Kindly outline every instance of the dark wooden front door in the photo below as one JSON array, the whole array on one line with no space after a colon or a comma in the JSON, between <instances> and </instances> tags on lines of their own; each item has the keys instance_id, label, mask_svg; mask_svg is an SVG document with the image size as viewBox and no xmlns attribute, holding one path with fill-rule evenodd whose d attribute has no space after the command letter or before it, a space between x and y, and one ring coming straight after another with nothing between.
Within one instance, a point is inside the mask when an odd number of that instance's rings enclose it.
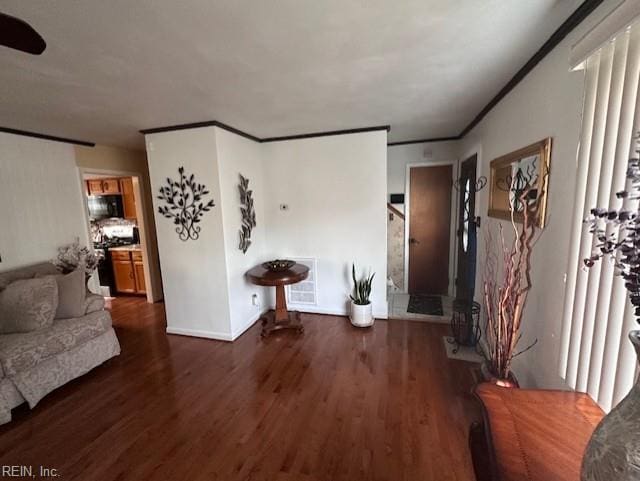
<instances>
[{"instance_id":1,"label":"dark wooden front door","mask_svg":"<svg viewBox=\"0 0 640 481\"><path fill-rule=\"evenodd\" d=\"M456 299L473 300L475 287L477 232L475 213L476 173L477 156L475 155L461 163L458 185L459 195L459 206L457 232L457 253L458 263L456 279Z\"/></svg>"},{"instance_id":2,"label":"dark wooden front door","mask_svg":"<svg viewBox=\"0 0 640 481\"><path fill-rule=\"evenodd\" d=\"M408 290L410 294L447 294L449 281L449 255L451 216L452 165L415 167L410 169L410 213Z\"/></svg>"}]
</instances>

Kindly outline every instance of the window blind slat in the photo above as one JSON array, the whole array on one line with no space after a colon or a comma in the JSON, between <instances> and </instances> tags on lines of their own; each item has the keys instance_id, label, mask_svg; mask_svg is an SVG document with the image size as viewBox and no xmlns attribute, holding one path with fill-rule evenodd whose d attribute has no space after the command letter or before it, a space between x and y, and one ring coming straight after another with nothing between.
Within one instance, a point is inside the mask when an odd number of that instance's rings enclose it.
<instances>
[{"instance_id":1,"label":"window blind slat","mask_svg":"<svg viewBox=\"0 0 640 481\"><path fill-rule=\"evenodd\" d=\"M626 146L630 144L635 102L635 94L629 90L637 91L637 85L630 85L628 58L629 36L627 32L615 42L614 71L609 106L609 119L605 139L603 167L607 169L608 185L604 186L601 180L602 196L598 199L599 205L606 205L610 209L620 208L621 201L615 196L625 185L628 148L620 148L622 142ZM610 316L609 315L613 293L612 289L615 271L613 260L608 259L601 263L600 279L596 283L597 303L593 318L593 339L589 353L587 391L594 400L599 399L604 348ZM607 234L615 234L614 228L610 225L607 229Z\"/></svg>"},{"instance_id":2,"label":"window blind slat","mask_svg":"<svg viewBox=\"0 0 640 481\"><path fill-rule=\"evenodd\" d=\"M612 46L608 46L600 51L599 56L600 67L599 71L593 127L591 134L591 147L589 152L588 171L588 180L582 214L583 219L588 217L591 208L596 205L598 194L598 189L603 148L612 71L613 52ZM567 375L567 381L572 388L576 388L578 377L580 352L582 343L584 313L586 302L588 281L590 273L579 267L577 275L575 291L575 297L572 314L572 326ZM591 250L591 237L588 232L588 227L583 225L579 249L579 260L590 256ZM598 271L601 267L597 265L593 268Z\"/></svg>"},{"instance_id":3,"label":"window blind slat","mask_svg":"<svg viewBox=\"0 0 640 481\"><path fill-rule=\"evenodd\" d=\"M599 71L599 57L591 57L586 61L585 83L585 91L583 103L582 133L576 162L577 178L570 237L565 299L564 303L559 374L565 380L568 375L568 363L571 335L573 331L573 321L572 317L577 277L581 263L579 256L579 249L583 225L583 219L582 214L585 202L588 173L589 154L591 142L591 136L589 135L593 128L596 100L597 82Z\"/></svg>"},{"instance_id":4,"label":"window blind slat","mask_svg":"<svg viewBox=\"0 0 640 481\"><path fill-rule=\"evenodd\" d=\"M614 260L607 257L590 269L583 268L582 260L589 256L597 243L582 220L588 216L591 208L606 206L611 209L639 210L639 201L626 199L621 202L615 194L627 185L626 174L628 159L637 155L633 137L640 129L640 24L636 23L588 57L585 64L585 89L583 120L578 158L578 177L576 186L565 299L559 372L570 387L588 392L607 412L625 396L633 384L636 371L636 356L632 345L627 338L629 331L637 327L633 308L629 301L623 278L616 276ZM607 226L606 234L615 234L617 227Z\"/></svg>"}]
</instances>

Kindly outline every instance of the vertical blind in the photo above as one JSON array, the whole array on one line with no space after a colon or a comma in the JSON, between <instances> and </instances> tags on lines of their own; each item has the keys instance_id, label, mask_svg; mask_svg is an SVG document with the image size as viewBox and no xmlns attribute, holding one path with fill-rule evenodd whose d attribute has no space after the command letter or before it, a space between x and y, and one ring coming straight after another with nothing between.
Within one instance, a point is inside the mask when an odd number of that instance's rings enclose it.
<instances>
[{"instance_id":1,"label":"vertical blind","mask_svg":"<svg viewBox=\"0 0 640 481\"><path fill-rule=\"evenodd\" d=\"M635 139L640 128L640 98L638 94L640 75L640 24L636 23L625 28L584 60L585 82L582 128L577 161L577 179L571 233L561 340L560 375L570 387L587 393L607 412L622 399L633 385L636 367L635 351L627 337L635 322L622 277L616 276L613 260L605 258L587 271L582 260L590 256L595 243L587 225L583 221L594 207L638 209L637 201L619 200L615 193L624 189L626 184L626 170L629 157L637 156Z\"/></svg>"}]
</instances>

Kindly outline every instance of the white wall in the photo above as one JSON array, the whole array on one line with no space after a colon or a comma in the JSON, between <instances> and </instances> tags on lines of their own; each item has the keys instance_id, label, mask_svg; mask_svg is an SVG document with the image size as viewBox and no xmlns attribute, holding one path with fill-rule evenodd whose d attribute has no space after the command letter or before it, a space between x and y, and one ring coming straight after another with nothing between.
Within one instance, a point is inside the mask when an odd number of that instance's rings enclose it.
<instances>
[{"instance_id":1,"label":"white wall","mask_svg":"<svg viewBox=\"0 0 640 481\"><path fill-rule=\"evenodd\" d=\"M459 145L458 141L447 141L443 142L437 142L421 143L389 146L387 150L387 194L405 193L406 167L409 164L449 162L453 161L457 161L459 156L458 151ZM396 206L402 209L402 206Z\"/></svg>"},{"instance_id":2,"label":"white wall","mask_svg":"<svg viewBox=\"0 0 640 481\"><path fill-rule=\"evenodd\" d=\"M327 313L345 314L351 289L350 270L353 261L361 271L366 268L376 272L372 296L374 315L380 318L387 318L386 284L386 203L387 131L372 132L269 143L265 144L265 169L267 240L267 257L316 257L318 265L317 280L318 305L315 310ZM279 209L280 204L288 204L286 212Z\"/></svg>"},{"instance_id":3,"label":"white wall","mask_svg":"<svg viewBox=\"0 0 640 481\"><path fill-rule=\"evenodd\" d=\"M176 178L178 167L183 165L188 173L196 173L196 181L207 184L216 202L216 208L204 215L200 240L180 241L170 220L156 214L156 225L166 301L168 332L220 339L233 340L254 323L262 312L273 303L273 291L247 283L244 275L248 269L270 258L297 257L315 257L318 261L317 283L318 301L317 306L291 306L304 311L345 314L351 289L350 267L354 260L360 269L369 268L377 273L372 296L375 316L387 318L386 285L386 131L259 144L216 127L151 134L146 137L151 182L156 212L159 204L156 194L168 177ZM252 244L245 255L238 248L241 219L238 186L240 173L248 178L254 194L257 224L252 234ZM259 306L251 304L254 292L259 296ZM290 209L281 212L279 204L287 204Z\"/></svg>"},{"instance_id":4,"label":"white wall","mask_svg":"<svg viewBox=\"0 0 640 481\"><path fill-rule=\"evenodd\" d=\"M32 263L54 259L60 246L71 243L78 237L83 245L88 244L88 233L85 226L81 185L72 145L4 133L0 133L0 255L2 259L0 271Z\"/></svg>"},{"instance_id":5,"label":"white wall","mask_svg":"<svg viewBox=\"0 0 640 481\"><path fill-rule=\"evenodd\" d=\"M255 265L265 261L265 222L264 210L265 204L264 181L264 166L261 144L255 142L222 129L215 128L224 235L232 337L236 338L257 320L268 301L264 288L249 283L245 277L245 272ZM238 185L240 173L249 180L249 187L253 192L254 206L256 214L256 224L251 237L252 243L245 254L238 248L239 240L239 230L242 223ZM258 295L259 305L252 305L252 297L254 293Z\"/></svg>"},{"instance_id":6,"label":"white wall","mask_svg":"<svg viewBox=\"0 0 640 481\"><path fill-rule=\"evenodd\" d=\"M489 176L489 164L492 159L547 137L553 137L549 189L547 226L533 253L532 281L533 285L525 312L523 335L520 347L525 347L538 338L538 345L515 361L514 370L522 385L549 388L563 388L564 384L558 373L561 327L564 297L564 275L567 267L570 231L574 199L576 159L581 121L583 89L583 72L569 72L568 61L571 47L611 7L611 1L606 1L581 25L553 50L506 98L502 100L473 131L462 140L461 158L466 158L474 152L478 152L478 175ZM477 214L483 217L482 229L478 236L478 266L475 291L481 295L485 252L484 238L487 229L497 229L497 220L487 218L488 192L488 187L478 194Z\"/></svg>"},{"instance_id":7,"label":"white wall","mask_svg":"<svg viewBox=\"0 0 640 481\"><path fill-rule=\"evenodd\" d=\"M179 239L172 221L156 213L155 218L167 316L167 332L229 340L233 337L230 318L229 295L226 270L225 245L219 176L217 158L215 128L208 128L185 130L147 135L146 140L149 169L155 212L161 203L157 196L160 187L165 185L167 177L178 181L178 167L184 166L187 175L194 174L197 182L206 185L216 205L211 211L204 213L200 224L201 230L199 239L184 241Z\"/></svg>"}]
</instances>

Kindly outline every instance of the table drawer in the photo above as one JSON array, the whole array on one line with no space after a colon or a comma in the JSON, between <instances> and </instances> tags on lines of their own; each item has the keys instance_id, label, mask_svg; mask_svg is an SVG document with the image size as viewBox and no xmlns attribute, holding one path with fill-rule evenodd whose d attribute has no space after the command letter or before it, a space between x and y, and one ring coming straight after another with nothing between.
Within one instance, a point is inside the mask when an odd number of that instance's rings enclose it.
<instances>
[{"instance_id":1,"label":"table drawer","mask_svg":"<svg viewBox=\"0 0 640 481\"><path fill-rule=\"evenodd\" d=\"M111 253L112 259L117 260L129 260L130 258L130 251L111 251Z\"/></svg>"},{"instance_id":2,"label":"table drawer","mask_svg":"<svg viewBox=\"0 0 640 481\"><path fill-rule=\"evenodd\" d=\"M143 260L141 251L131 251L131 256L133 261L141 261Z\"/></svg>"}]
</instances>

